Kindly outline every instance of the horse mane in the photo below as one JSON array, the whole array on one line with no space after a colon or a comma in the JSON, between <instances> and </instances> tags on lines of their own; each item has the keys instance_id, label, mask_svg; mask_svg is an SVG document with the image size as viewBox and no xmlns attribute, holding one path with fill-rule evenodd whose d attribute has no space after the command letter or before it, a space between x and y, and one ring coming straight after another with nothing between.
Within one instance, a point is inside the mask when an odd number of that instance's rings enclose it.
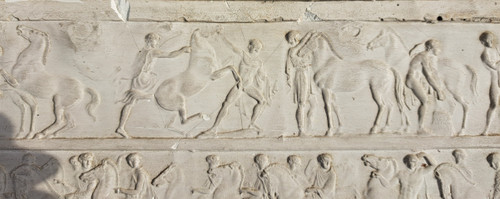
<instances>
[{"instance_id":1,"label":"horse mane","mask_svg":"<svg viewBox=\"0 0 500 199\"><path fill-rule=\"evenodd\" d=\"M392 33L393 37L394 35L398 41L405 49L406 50L408 50L409 49L403 41L403 40L396 32L393 28L389 27L387 27L387 31L391 33Z\"/></svg>"},{"instance_id":2,"label":"horse mane","mask_svg":"<svg viewBox=\"0 0 500 199\"><path fill-rule=\"evenodd\" d=\"M47 61L47 56L49 52L50 46L50 40L48 34L44 32L40 31L44 37L44 39L46 43L46 47L43 54L42 61L42 62L45 66Z\"/></svg>"}]
</instances>

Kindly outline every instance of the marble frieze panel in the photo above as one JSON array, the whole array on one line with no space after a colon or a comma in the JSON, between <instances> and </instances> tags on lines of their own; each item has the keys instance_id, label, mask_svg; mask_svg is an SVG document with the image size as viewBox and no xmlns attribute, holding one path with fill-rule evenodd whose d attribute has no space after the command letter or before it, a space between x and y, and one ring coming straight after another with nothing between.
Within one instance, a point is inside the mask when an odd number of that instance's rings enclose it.
<instances>
[{"instance_id":1,"label":"marble frieze panel","mask_svg":"<svg viewBox=\"0 0 500 199\"><path fill-rule=\"evenodd\" d=\"M0 28L0 198L66 198L70 199L133 198L215 198L308 199L312 198L369 199L388 198L425 199L500 198L500 164L499 113L500 93L498 36L500 32L494 3L469 2L472 6L456 5L449 1L381 2L213 2L142 2L113 1L112 7L92 1L83 5L96 7L93 11L68 14L75 8L59 1L47 3L29 15L16 9L29 2L1 3ZM361 14L354 16L355 7L363 4L380 11L380 15ZM434 9L406 12L413 4ZM180 12L160 12L168 4ZM46 14L56 7L62 8L59 14ZM328 12L336 6L343 6L342 12ZM198 11L202 7L213 11L205 13ZM194 4L194 11L184 10Z\"/></svg>"}]
</instances>

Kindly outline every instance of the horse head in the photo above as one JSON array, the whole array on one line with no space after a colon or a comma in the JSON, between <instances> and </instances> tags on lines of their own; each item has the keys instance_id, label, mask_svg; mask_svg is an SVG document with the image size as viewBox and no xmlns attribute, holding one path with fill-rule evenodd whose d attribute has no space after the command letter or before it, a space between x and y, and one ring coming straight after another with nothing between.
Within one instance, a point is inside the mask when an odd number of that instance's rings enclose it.
<instances>
[{"instance_id":1,"label":"horse head","mask_svg":"<svg viewBox=\"0 0 500 199\"><path fill-rule=\"evenodd\" d=\"M368 166L374 169L379 170L380 168L380 164L381 158L376 156L372 154L364 154L361 159L366 167L367 166Z\"/></svg>"},{"instance_id":2,"label":"horse head","mask_svg":"<svg viewBox=\"0 0 500 199\"><path fill-rule=\"evenodd\" d=\"M389 38L386 30L384 29L382 29L376 37L369 42L368 41L367 48L369 50L373 50L377 48L379 48L386 45L389 40Z\"/></svg>"},{"instance_id":3,"label":"horse head","mask_svg":"<svg viewBox=\"0 0 500 199\"><path fill-rule=\"evenodd\" d=\"M36 39L47 38L48 36L48 34L42 31L26 26L22 25L18 25L16 29L17 30L17 34L22 37L31 42L32 41L33 41Z\"/></svg>"},{"instance_id":4,"label":"horse head","mask_svg":"<svg viewBox=\"0 0 500 199\"><path fill-rule=\"evenodd\" d=\"M175 180L176 172L174 171L177 171L176 167L177 166L172 164L168 166L166 168L152 180L152 185L158 187L165 184L172 183L173 180Z\"/></svg>"},{"instance_id":5,"label":"horse head","mask_svg":"<svg viewBox=\"0 0 500 199\"><path fill-rule=\"evenodd\" d=\"M38 49L43 50L42 59L43 64L46 64L46 58L49 51L50 46L50 42L48 34L42 31L26 26L22 25L18 25L16 29L17 29L17 34L27 40L32 44L35 43L39 45L29 45L32 46L38 46L34 48L38 50Z\"/></svg>"}]
</instances>

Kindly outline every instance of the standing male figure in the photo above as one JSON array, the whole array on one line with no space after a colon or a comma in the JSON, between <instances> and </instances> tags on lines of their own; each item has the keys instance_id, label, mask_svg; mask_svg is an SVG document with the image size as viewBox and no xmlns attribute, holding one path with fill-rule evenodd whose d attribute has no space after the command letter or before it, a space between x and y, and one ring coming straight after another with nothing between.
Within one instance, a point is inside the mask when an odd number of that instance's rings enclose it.
<instances>
[{"instance_id":1,"label":"standing male figure","mask_svg":"<svg viewBox=\"0 0 500 199\"><path fill-rule=\"evenodd\" d=\"M313 32L308 32L302 39L299 32L291 30L285 36L285 38L291 47L288 51L285 69L288 84L292 89L294 97L294 103L299 104L296 113L296 118L298 125L298 136L304 135L307 125L306 116L310 117L312 106L311 100L312 86L312 73L311 69L313 60L313 52L310 50L302 49L313 36ZM310 106L309 111L306 112L308 103ZM296 72L292 74L292 68Z\"/></svg>"},{"instance_id":2,"label":"standing male figure","mask_svg":"<svg viewBox=\"0 0 500 199\"><path fill-rule=\"evenodd\" d=\"M437 93L437 98L441 101L445 99L444 88L438 76L437 70L438 56L441 51L439 41L432 39L425 41L425 51L419 53L411 60L408 73L406 79L406 84L413 92L421 104L418 110L419 129L418 134L427 134L432 133L426 127L428 120L427 118L432 116L435 110L435 102L434 93Z\"/></svg>"},{"instance_id":3,"label":"standing male figure","mask_svg":"<svg viewBox=\"0 0 500 199\"><path fill-rule=\"evenodd\" d=\"M124 99L121 101L125 103L122 109L120 118L119 125L115 132L125 138L129 138L129 136L125 129L126 122L128 121L132 109L138 100L146 99L150 99L153 97L152 90L155 86L157 81L154 71L154 66L158 58L173 58L185 53L189 53L191 50L189 46L182 47L178 50L171 52L164 52L158 48L161 37L156 33L150 33L145 36L145 46L142 50L138 52L134 66L134 77Z\"/></svg>"},{"instance_id":4,"label":"standing male figure","mask_svg":"<svg viewBox=\"0 0 500 199\"><path fill-rule=\"evenodd\" d=\"M263 63L259 56L260 51L263 45L261 41L257 39L251 39L248 44L247 51L238 48L225 37L222 37L223 41L229 46L230 46L233 52L241 56L241 61L237 72L240 79L238 83L231 88L225 99L212 127L204 133L217 133L217 129L223 118L227 115L230 105L234 104L240 98L243 93L256 100L257 104L254 106L250 123L248 127L249 128L261 129L254 123L261 114L267 101L264 91L266 89L267 79L266 75L262 69Z\"/></svg>"},{"instance_id":5,"label":"standing male figure","mask_svg":"<svg viewBox=\"0 0 500 199\"><path fill-rule=\"evenodd\" d=\"M486 127L482 135L487 135L490 133L490 129L491 123L494 117L493 113L497 113L497 107L499 106L500 94L500 81L499 76L500 54L497 48L497 38L493 33L489 31L485 31L480 35L479 39L481 43L484 47L484 49L481 55L481 59L483 63L488 67L486 67L490 72L491 76L491 80L489 93L490 99L490 104L489 108L487 112L487 120Z\"/></svg>"}]
</instances>

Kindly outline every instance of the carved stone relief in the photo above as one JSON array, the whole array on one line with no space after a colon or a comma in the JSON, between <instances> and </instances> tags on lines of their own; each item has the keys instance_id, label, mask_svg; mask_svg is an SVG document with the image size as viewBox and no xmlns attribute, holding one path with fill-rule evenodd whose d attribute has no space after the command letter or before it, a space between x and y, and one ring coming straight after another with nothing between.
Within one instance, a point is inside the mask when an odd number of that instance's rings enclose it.
<instances>
[{"instance_id":1,"label":"carved stone relief","mask_svg":"<svg viewBox=\"0 0 500 199\"><path fill-rule=\"evenodd\" d=\"M386 6L411 8L407 2L286 2L261 3L249 2L180 2L109 0L106 8L98 7L102 2L80 2L84 6L97 6L93 11L73 17L65 14L75 2L32 3L43 6L30 17L11 11L28 2L1 2L0 10L10 12L0 16L0 199L89 199L156 198L274 199L500 199L500 110L500 52L498 48L499 29L494 17L489 21L468 17L469 9L451 2L414 2L432 9L418 20L413 14L394 9L394 19L388 21ZM324 10L336 6L353 10L371 8L382 11L380 19L362 13L357 17ZM475 2L475 9L484 9L479 14L496 16L495 3ZM47 7L66 9L59 14L45 14ZM456 10L433 17L437 12L454 5ZM204 15L186 8L198 9L203 4L209 11ZM272 13L267 4L279 9ZM166 5L171 6L166 14L163 9Z\"/></svg>"}]
</instances>

